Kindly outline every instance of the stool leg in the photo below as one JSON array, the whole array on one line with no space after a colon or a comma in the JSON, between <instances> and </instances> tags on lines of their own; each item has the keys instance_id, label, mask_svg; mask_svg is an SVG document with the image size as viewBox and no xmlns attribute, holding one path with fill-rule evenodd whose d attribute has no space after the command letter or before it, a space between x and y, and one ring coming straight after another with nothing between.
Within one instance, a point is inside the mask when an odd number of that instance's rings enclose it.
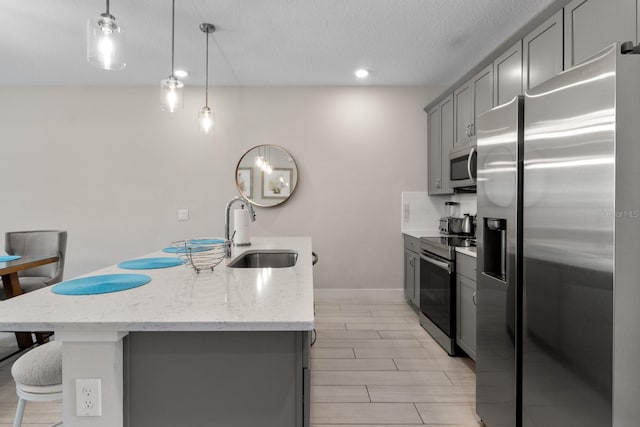
<instances>
[{"instance_id":1,"label":"stool leg","mask_svg":"<svg viewBox=\"0 0 640 427\"><path fill-rule=\"evenodd\" d=\"M21 427L25 408L26 401L24 399L20 398L19 398L14 422L13 427Z\"/></svg>"}]
</instances>

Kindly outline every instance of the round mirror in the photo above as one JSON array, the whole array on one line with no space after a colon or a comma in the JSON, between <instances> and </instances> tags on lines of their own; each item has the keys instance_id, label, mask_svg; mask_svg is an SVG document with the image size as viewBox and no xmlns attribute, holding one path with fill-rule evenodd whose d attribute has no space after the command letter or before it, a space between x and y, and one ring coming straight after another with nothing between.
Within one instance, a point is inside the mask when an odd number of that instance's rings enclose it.
<instances>
[{"instance_id":1,"label":"round mirror","mask_svg":"<svg viewBox=\"0 0 640 427\"><path fill-rule=\"evenodd\" d=\"M259 145L246 151L238 162L236 169L236 186L241 195L255 206L266 207L276 206L286 201L294 191L297 183L298 173L296 164L292 156L282 147L274 145Z\"/></svg>"}]
</instances>

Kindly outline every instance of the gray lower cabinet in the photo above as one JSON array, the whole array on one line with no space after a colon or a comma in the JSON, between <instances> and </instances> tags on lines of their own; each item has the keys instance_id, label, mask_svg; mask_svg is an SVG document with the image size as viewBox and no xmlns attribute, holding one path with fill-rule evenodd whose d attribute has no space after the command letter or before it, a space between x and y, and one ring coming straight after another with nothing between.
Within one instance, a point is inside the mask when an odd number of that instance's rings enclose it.
<instances>
[{"instance_id":1,"label":"gray lower cabinet","mask_svg":"<svg viewBox=\"0 0 640 427\"><path fill-rule=\"evenodd\" d=\"M244 427L248 426L275 427L308 427L310 402L309 357L309 333L302 331L220 331L216 332L131 332L124 340L124 427L182 426L186 427L207 426Z\"/></svg>"},{"instance_id":2,"label":"gray lower cabinet","mask_svg":"<svg viewBox=\"0 0 640 427\"><path fill-rule=\"evenodd\" d=\"M532 88L563 71L563 10L561 9L550 18L525 37L523 39L523 82L524 90L526 91Z\"/></svg>"},{"instance_id":3,"label":"gray lower cabinet","mask_svg":"<svg viewBox=\"0 0 640 427\"><path fill-rule=\"evenodd\" d=\"M631 41L638 43L636 24L637 0L575 0L564 7L564 61L565 69L573 67L604 48L616 42Z\"/></svg>"},{"instance_id":4,"label":"gray lower cabinet","mask_svg":"<svg viewBox=\"0 0 640 427\"><path fill-rule=\"evenodd\" d=\"M453 96L452 94L428 112L428 122L429 128L427 148L427 170L428 178L427 187L429 195L448 194L452 194L453 190L450 185L449 153L453 146L454 124L454 115Z\"/></svg>"},{"instance_id":5,"label":"gray lower cabinet","mask_svg":"<svg viewBox=\"0 0 640 427\"><path fill-rule=\"evenodd\" d=\"M419 307L419 272L420 266L419 243L419 239L411 236L405 235L404 258L404 288L405 298L410 302L417 307Z\"/></svg>"},{"instance_id":6,"label":"gray lower cabinet","mask_svg":"<svg viewBox=\"0 0 640 427\"><path fill-rule=\"evenodd\" d=\"M476 295L477 291L476 280L476 258L458 253L456 255L456 279L457 311L456 344L469 355L469 357L476 361Z\"/></svg>"}]
</instances>

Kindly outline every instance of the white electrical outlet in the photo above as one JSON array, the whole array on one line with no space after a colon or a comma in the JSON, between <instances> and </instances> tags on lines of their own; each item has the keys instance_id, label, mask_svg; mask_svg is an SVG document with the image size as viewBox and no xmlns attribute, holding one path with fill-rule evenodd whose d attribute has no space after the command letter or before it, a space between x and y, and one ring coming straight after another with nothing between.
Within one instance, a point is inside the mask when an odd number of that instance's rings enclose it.
<instances>
[{"instance_id":1,"label":"white electrical outlet","mask_svg":"<svg viewBox=\"0 0 640 427\"><path fill-rule=\"evenodd\" d=\"M189 220L189 210L187 209L178 209L178 220L184 221Z\"/></svg>"},{"instance_id":2,"label":"white electrical outlet","mask_svg":"<svg viewBox=\"0 0 640 427\"><path fill-rule=\"evenodd\" d=\"M101 379L76 379L76 416L102 416L101 387Z\"/></svg>"},{"instance_id":3,"label":"white electrical outlet","mask_svg":"<svg viewBox=\"0 0 640 427\"><path fill-rule=\"evenodd\" d=\"M408 204L403 204L403 218L404 222L409 222L410 220L410 205Z\"/></svg>"}]
</instances>

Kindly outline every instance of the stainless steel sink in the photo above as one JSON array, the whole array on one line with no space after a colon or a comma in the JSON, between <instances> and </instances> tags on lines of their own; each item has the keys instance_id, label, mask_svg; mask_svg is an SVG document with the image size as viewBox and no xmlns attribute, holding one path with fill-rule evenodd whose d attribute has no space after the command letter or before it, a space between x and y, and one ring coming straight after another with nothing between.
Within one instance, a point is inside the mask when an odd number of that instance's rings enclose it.
<instances>
[{"instance_id":1,"label":"stainless steel sink","mask_svg":"<svg viewBox=\"0 0 640 427\"><path fill-rule=\"evenodd\" d=\"M250 250L242 254L232 261L226 266L233 268L281 268L292 267L296 264L298 255L297 251L287 250L281 250L275 249L273 250Z\"/></svg>"}]
</instances>

